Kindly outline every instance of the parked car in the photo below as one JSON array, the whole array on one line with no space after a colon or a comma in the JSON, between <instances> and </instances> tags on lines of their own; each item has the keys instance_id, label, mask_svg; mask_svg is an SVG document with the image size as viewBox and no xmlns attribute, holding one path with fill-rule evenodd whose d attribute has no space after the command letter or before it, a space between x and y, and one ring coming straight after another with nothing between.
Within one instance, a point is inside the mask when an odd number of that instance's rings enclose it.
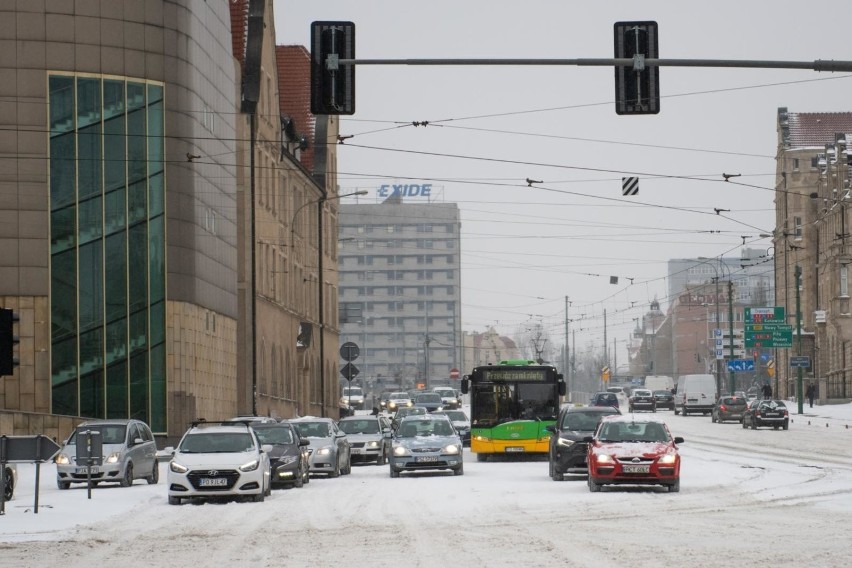
<instances>
[{"instance_id":1,"label":"parked car","mask_svg":"<svg viewBox=\"0 0 852 568\"><path fill-rule=\"evenodd\" d=\"M434 393L422 393L417 395L414 400L414 406L426 408L427 411L431 412L441 410L443 409L443 400L441 395L433 392Z\"/></svg>"},{"instance_id":2,"label":"parked car","mask_svg":"<svg viewBox=\"0 0 852 568\"><path fill-rule=\"evenodd\" d=\"M742 424L744 428L756 429L759 427L772 427L775 429L782 428L787 431L789 427L789 412L783 400L757 400L750 404L744 414Z\"/></svg>"},{"instance_id":3,"label":"parked car","mask_svg":"<svg viewBox=\"0 0 852 568\"><path fill-rule=\"evenodd\" d=\"M101 433L102 451L101 456L95 456L100 463L91 467L91 478L94 483L111 482L119 483L123 487L128 487L137 479L145 479L151 485L159 482L159 465L156 454L157 448L153 435L147 424L137 419L116 419L112 420L96 420L80 423L65 442L55 459L57 474L57 486L62 490L68 489L72 483L86 483L89 478L86 464L77 463L77 445L81 432L91 431Z\"/></svg>"},{"instance_id":4,"label":"parked car","mask_svg":"<svg viewBox=\"0 0 852 568\"><path fill-rule=\"evenodd\" d=\"M223 422L194 422L185 433L174 451L168 467L168 504L180 505L184 499L198 498L247 497L259 502L271 493L271 472L269 455L273 448L272 444L262 444L250 422L227 421Z\"/></svg>"},{"instance_id":5,"label":"parked car","mask_svg":"<svg viewBox=\"0 0 852 568\"><path fill-rule=\"evenodd\" d=\"M246 422L264 424L276 424L280 421L272 417L266 416L244 415L240 415L226 420L226 422Z\"/></svg>"},{"instance_id":6,"label":"parked car","mask_svg":"<svg viewBox=\"0 0 852 568\"><path fill-rule=\"evenodd\" d=\"M737 396L721 396L713 407L711 414L711 421L720 423L731 420L732 421L742 422L745 413L747 409L747 402L745 398Z\"/></svg>"},{"instance_id":7,"label":"parked car","mask_svg":"<svg viewBox=\"0 0 852 568\"><path fill-rule=\"evenodd\" d=\"M391 423L386 417L379 415L365 415L343 418L338 423L339 428L347 435L350 445L352 461L374 461L378 465L385 465L389 456L391 447Z\"/></svg>"},{"instance_id":8,"label":"parked car","mask_svg":"<svg viewBox=\"0 0 852 568\"><path fill-rule=\"evenodd\" d=\"M615 393L605 392L598 392L593 395L588 406L608 406L616 408L620 406L618 398Z\"/></svg>"},{"instance_id":9,"label":"parked car","mask_svg":"<svg viewBox=\"0 0 852 568\"><path fill-rule=\"evenodd\" d=\"M635 389L628 400L629 410L630 412L634 412L638 410L644 410L654 412L656 412L656 399L651 391L647 389Z\"/></svg>"},{"instance_id":10,"label":"parked car","mask_svg":"<svg viewBox=\"0 0 852 568\"><path fill-rule=\"evenodd\" d=\"M17 481L17 471L15 463L9 463L5 465L3 490L2 497L5 501L10 501L14 496L14 492Z\"/></svg>"},{"instance_id":11,"label":"parked car","mask_svg":"<svg viewBox=\"0 0 852 568\"><path fill-rule=\"evenodd\" d=\"M455 390L449 387L434 387L432 391L436 393L441 397L443 409L456 409L461 406L461 402L456 394Z\"/></svg>"},{"instance_id":12,"label":"parked car","mask_svg":"<svg viewBox=\"0 0 852 568\"><path fill-rule=\"evenodd\" d=\"M295 487L300 488L310 481L309 470L309 455L308 451L309 441L300 437L295 427L288 421L272 424L250 423L262 444L268 444L273 447L268 453L270 464L272 487Z\"/></svg>"},{"instance_id":13,"label":"parked car","mask_svg":"<svg viewBox=\"0 0 852 568\"><path fill-rule=\"evenodd\" d=\"M641 419L631 415L603 417L595 434L584 439L588 444L588 487L591 492L599 492L604 484L658 485L667 487L670 492L678 492L680 488L680 458L677 445L685 441L680 437L672 437L665 422L649 418Z\"/></svg>"},{"instance_id":14,"label":"parked car","mask_svg":"<svg viewBox=\"0 0 852 568\"><path fill-rule=\"evenodd\" d=\"M398 478L403 471L451 469L454 475L463 475L463 448L461 440L447 416L429 414L418 416L410 416L402 420L393 438L393 447L390 463L390 478Z\"/></svg>"},{"instance_id":15,"label":"parked car","mask_svg":"<svg viewBox=\"0 0 852 568\"><path fill-rule=\"evenodd\" d=\"M337 477L351 473L351 451L349 441L345 433L338 428L337 424L332 419L325 417L313 417L309 416L288 420L295 426L301 437L308 439L310 451L310 472L325 474L329 477Z\"/></svg>"},{"instance_id":16,"label":"parked car","mask_svg":"<svg viewBox=\"0 0 852 568\"><path fill-rule=\"evenodd\" d=\"M587 443L582 440L586 437L594 433L603 416L617 415L621 414L619 409L611 406L589 407L582 407L566 406L561 409L554 425L545 428L554 434L550 438L549 453L549 475L555 481L564 481L564 474L587 474L588 470L587 457Z\"/></svg>"},{"instance_id":17,"label":"parked car","mask_svg":"<svg viewBox=\"0 0 852 568\"><path fill-rule=\"evenodd\" d=\"M399 391L391 393L391 394L388 400L387 407L388 412L394 413L400 409L413 406L413 403L408 393L404 391Z\"/></svg>"},{"instance_id":18,"label":"parked car","mask_svg":"<svg viewBox=\"0 0 852 568\"><path fill-rule=\"evenodd\" d=\"M669 390L654 390L653 393L656 403L657 409L665 409L674 410L674 397L673 393Z\"/></svg>"},{"instance_id":19,"label":"parked car","mask_svg":"<svg viewBox=\"0 0 852 568\"><path fill-rule=\"evenodd\" d=\"M471 425L469 417L462 410L457 409L453 410L444 410L433 413L439 415L443 414L449 417L453 425L460 437L464 446L470 446L471 438Z\"/></svg>"}]
</instances>

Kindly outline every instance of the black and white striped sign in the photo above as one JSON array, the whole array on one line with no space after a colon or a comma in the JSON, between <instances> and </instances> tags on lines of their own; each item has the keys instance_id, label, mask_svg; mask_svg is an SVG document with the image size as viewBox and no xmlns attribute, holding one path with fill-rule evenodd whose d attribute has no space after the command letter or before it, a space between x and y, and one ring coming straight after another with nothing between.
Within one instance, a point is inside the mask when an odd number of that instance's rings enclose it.
<instances>
[{"instance_id":1,"label":"black and white striped sign","mask_svg":"<svg viewBox=\"0 0 852 568\"><path fill-rule=\"evenodd\" d=\"M624 196L630 196L637 195L639 190L639 177L622 177L622 192Z\"/></svg>"}]
</instances>

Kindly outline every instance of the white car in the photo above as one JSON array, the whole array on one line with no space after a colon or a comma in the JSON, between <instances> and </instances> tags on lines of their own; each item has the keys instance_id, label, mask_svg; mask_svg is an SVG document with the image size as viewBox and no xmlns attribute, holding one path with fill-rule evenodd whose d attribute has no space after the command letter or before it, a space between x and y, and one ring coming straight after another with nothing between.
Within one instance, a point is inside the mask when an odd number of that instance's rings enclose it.
<instances>
[{"instance_id":1,"label":"white car","mask_svg":"<svg viewBox=\"0 0 852 568\"><path fill-rule=\"evenodd\" d=\"M394 413L401 408L412 407L413 403L409 394L404 391L400 391L391 393L388 399L387 406L387 412Z\"/></svg>"},{"instance_id":2,"label":"white car","mask_svg":"<svg viewBox=\"0 0 852 568\"><path fill-rule=\"evenodd\" d=\"M448 409L458 409L461 405L461 401L457 396L455 390L449 387L434 387L432 391L440 395L443 403L443 408Z\"/></svg>"},{"instance_id":3,"label":"white car","mask_svg":"<svg viewBox=\"0 0 852 568\"><path fill-rule=\"evenodd\" d=\"M363 391L360 387L350 386L352 387L344 387L340 399L341 406L343 406L354 409L363 409L365 404L365 397Z\"/></svg>"},{"instance_id":4,"label":"white car","mask_svg":"<svg viewBox=\"0 0 852 568\"><path fill-rule=\"evenodd\" d=\"M247 496L258 502L263 501L271 492L271 475L269 453L274 447L269 444L262 445L248 422L196 422L184 435L174 452L168 468L168 503L174 505L179 505L183 499L196 498L236 497Z\"/></svg>"}]
</instances>

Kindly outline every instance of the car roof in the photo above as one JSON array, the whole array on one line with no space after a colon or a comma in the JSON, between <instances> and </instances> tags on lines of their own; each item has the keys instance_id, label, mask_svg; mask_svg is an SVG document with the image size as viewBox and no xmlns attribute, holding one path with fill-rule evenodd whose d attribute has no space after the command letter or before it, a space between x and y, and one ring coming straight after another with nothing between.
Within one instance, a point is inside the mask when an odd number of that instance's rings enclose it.
<instances>
[{"instance_id":1,"label":"car roof","mask_svg":"<svg viewBox=\"0 0 852 568\"><path fill-rule=\"evenodd\" d=\"M82 426L99 425L126 425L132 423L144 423L143 421L136 419L97 419L95 420L88 420L77 425L77 429Z\"/></svg>"},{"instance_id":2,"label":"car roof","mask_svg":"<svg viewBox=\"0 0 852 568\"><path fill-rule=\"evenodd\" d=\"M589 406L577 407L572 407L565 408L564 413L590 413L601 414L601 413L614 415L619 413L618 409L614 407L609 406L587 407Z\"/></svg>"},{"instance_id":3,"label":"car roof","mask_svg":"<svg viewBox=\"0 0 852 568\"><path fill-rule=\"evenodd\" d=\"M663 420L646 415L642 416L631 414L612 414L614 415L604 416L600 420L608 422L623 422L630 423L637 422L666 424Z\"/></svg>"},{"instance_id":4,"label":"car roof","mask_svg":"<svg viewBox=\"0 0 852 568\"><path fill-rule=\"evenodd\" d=\"M420 422L429 421L450 421L448 415L440 414L429 413L425 414L421 414L405 416L401 422L422 421Z\"/></svg>"},{"instance_id":5,"label":"car roof","mask_svg":"<svg viewBox=\"0 0 852 568\"><path fill-rule=\"evenodd\" d=\"M292 422L327 422L332 423L335 421L328 417L303 416L296 418L292 418L287 421Z\"/></svg>"},{"instance_id":6,"label":"car roof","mask_svg":"<svg viewBox=\"0 0 852 568\"><path fill-rule=\"evenodd\" d=\"M361 420L378 420L381 418L383 418L378 415L370 414L362 414L358 415L353 415L340 418L339 422Z\"/></svg>"}]
</instances>

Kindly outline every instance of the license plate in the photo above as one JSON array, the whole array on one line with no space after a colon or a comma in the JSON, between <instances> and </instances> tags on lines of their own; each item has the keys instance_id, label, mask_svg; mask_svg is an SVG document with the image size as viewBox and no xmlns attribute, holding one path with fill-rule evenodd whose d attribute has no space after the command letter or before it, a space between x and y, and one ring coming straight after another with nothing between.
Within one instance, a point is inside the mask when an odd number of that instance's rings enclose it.
<instances>
[{"instance_id":1,"label":"license plate","mask_svg":"<svg viewBox=\"0 0 852 568\"><path fill-rule=\"evenodd\" d=\"M766 417L777 417L780 415L777 413L764 413L763 416Z\"/></svg>"},{"instance_id":2,"label":"license plate","mask_svg":"<svg viewBox=\"0 0 852 568\"><path fill-rule=\"evenodd\" d=\"M505 451L508 452L523 452L526 450L522 447L515 447L509 446L511 447L506 447Z\"/></svg>"},{"instance_id":3,"label":"license plate","mask_svg":"<svg viewBox=\"0 0 852 568\"><path fill-rule=\"evenodd\" d=\"M85 468L87 467L78 467L76 471L77 475L87 475L87 472L90 468L92 476L93 475L95 475L99 473L99 468L97 467Z\"/></svg>"},{"instance_id":4,"label":"license plate","mask_svg":"<svg viewBox=\"0 0 852 568\"><path fill-rule=\"evenodd\" d=\"M351 448L351 454L354 455L358 455L362 453L363 451L362 449L358 448Z\"/></svg>"},{"instance_id":5,"label":"license plate","mask_svg":"<svg viewBox=\"0 0 852 568\"><path fill-rule=\"evenodd\" d=\"M649 465L623 465L622 468L624 473L649 473L650 469Z\"/></svg>"},{"instance_id":6,"label":"license plate","mask_svg":"<svg viewBox=\"0 0 852 568\"><path fill-rule=\"evenodd\" d=\"M435 462L439 461L437 456L420 456L422 457L418 457L414 460L418 463L422 463Z\"/></svg>"},{"instance_id":7,"label":"license plate","mask_svg":"<svg viewBox=\"0 0 852 568\"><path fill-rule=\"evenodd\" d=\"M226 486L227 484L227 478L201 478L199 484L201 487L205 487Z\"/></svg>"}]
</instances>

